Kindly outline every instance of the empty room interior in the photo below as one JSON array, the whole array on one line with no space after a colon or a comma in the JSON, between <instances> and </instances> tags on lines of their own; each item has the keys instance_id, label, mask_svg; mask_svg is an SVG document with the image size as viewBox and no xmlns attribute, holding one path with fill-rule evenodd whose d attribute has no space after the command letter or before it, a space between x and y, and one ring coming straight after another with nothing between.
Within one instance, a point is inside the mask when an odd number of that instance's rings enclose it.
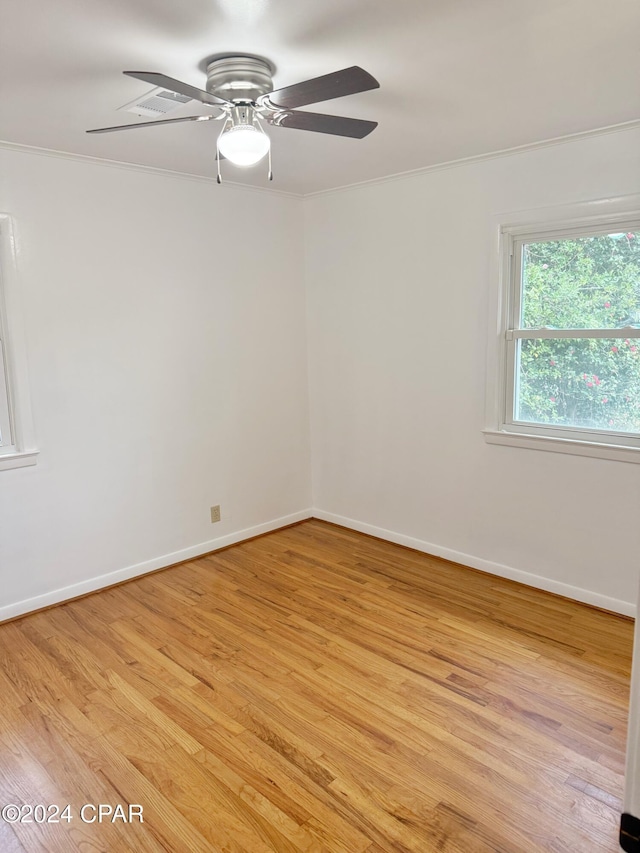
<instances>
[{"instance_id":1,"label":"empty room interior","mask_svg":"<svg viewBox=\"0 0 640 853\"><path fill-rule=\"evenodd\" d=\"M449 0L328 0L203 0L181 5L162 0L9 0L2 12L0 42L0 848L5 853L602 853L640 850L640 686L632 678L640 535L640 9L635 0Z\"/></svg>"}]
</instances>

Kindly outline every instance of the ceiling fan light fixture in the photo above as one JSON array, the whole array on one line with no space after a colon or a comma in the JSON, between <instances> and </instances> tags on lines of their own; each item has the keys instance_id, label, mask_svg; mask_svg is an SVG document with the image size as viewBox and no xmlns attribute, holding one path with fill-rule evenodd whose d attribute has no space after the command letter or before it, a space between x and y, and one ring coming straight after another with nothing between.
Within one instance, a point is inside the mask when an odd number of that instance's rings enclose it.
<instances>
[{"instance_id":1,"label":"ceiling fan light fixture","mask_svg":"<svg viewBox=\"0 0 640 853\"><path fill-rule=\"evenodd\" d=\"M261 129L252 124L239 124L234 126L223 132L218 141L219 152L232 163L239 166L252 166L259 162L269 151L270 145L270 139Z\"/></svg>"},{"instance_id":2,"label":"ceiling fan light fixture","mask_svg":"<svg viewBox=\"0 0 640 853\"><path fill-rule=\"evenodd\" d=\"M154 121L88 130L92 134L133 129L188 121L195 122L223 119L224 123L216 144L217 182L222 183L220 161L226 159L240 167L251 167L268 156L268 181L273 180L270 140L263 130L262 121L274 126L358 139L362 139L377 127L377 122L327 114L299 111L299 107L379 88L378 80L357 65L279 89L273 87L274 65L266 59L252 55L222 54L207 61L207 89L203 90L159 72L123 71L125 75L164 89L171 100L187 98L217 110L217 114L192 115Z\"/></svg>"}]
</instances>

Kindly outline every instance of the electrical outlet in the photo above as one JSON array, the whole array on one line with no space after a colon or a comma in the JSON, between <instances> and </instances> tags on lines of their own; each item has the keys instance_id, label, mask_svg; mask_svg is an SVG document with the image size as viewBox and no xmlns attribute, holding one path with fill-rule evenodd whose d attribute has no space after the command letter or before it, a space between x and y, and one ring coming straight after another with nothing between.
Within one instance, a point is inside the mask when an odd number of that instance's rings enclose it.
<instances>
[{"instance_id":1,"label":"electrical outlet","mask_svg":"<svg viewBox=\"0 0 640 853\"><path fill-rule=\"evenodd\" d=\"M221 521L221 510L220 505L216 505L211 507L210 511L211 515L211 522L214 523Z\"/></svg>"}]
</instances>

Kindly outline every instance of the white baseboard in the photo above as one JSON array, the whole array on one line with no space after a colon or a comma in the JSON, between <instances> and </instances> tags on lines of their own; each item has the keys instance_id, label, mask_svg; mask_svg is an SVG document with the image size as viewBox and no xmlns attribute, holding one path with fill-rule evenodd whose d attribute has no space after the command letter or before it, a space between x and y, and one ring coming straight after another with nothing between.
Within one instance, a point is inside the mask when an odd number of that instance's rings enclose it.
<instances>
[{"instance_id":1,"label":"white baseboard","mask_svg":"<svg viewBox=\"0 0 640 853\"><path fill-rule=\"evenodd\" d=\"M397 544L403 545L421 552L467 566L494 575L516 581L525 585L557 594L561 596L598 607L613 612L632 617L636 617L636 608L635 604L550 579L438 545L349 518L314 508L312 512L312 517L329 522Z\"/></svg>"},{"instance_id":2,"label":"white baseboard","mask_svg":"<svg viewBox=\"0 0 640 853\"><path fill-rule=\"evenodd\" d=\"M231 533L227 535L112 572L98 576L27 599L0 607L0 622L94 592L99 590L202 555L310 518L313 514L309 508L265 523Z\"/></svg>"},{"instance_id":3,"label":"white baseboard","mask_svg":"<svg viewBox=\"0 0 640 853\"><path fill-rule=\"evenodd\" d=\"M498 576L627 616L636 617L636 608L634 604L523 571L369 524L315 508L304 510L282 517L140 563L98 576L27 599L0 607L0 622L10 619L84 595L223 548L278 529L312 517L329 522L391 542Z\"/></svg>"}]
</instances>

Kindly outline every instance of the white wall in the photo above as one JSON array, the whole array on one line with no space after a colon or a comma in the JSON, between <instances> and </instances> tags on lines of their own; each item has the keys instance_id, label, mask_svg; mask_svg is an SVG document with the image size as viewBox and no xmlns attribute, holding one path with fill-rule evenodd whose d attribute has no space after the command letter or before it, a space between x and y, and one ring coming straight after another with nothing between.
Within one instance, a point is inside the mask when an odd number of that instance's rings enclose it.
<instances>
[{"instance_id":1,"label":"white wall","mask_svg":"<svg viewBox=\"0 0 640 853\"><path fill-rule=\"evenodd\" d=\"M0 472L0 619L212 548L219 544L299 516L311 505L301 210L300 199L98 163L0 149L0 209L14 216L35 431L41 453L37 466ZM222 523L211 525L209 507L221 503Z\"/></svg>"},{"instance_id":2,"label":"white wall","mask_svg":"<svg viewBox=\"0 0 640 853\"><path fill-rule=\"evenodd\" d=\"M490 276L493 222L498 214L639 191L638 130L614 133L328 194L304 200L87 161L0 149L0 209L14 216L35 428L41 453L37 466L0 472L0 619L178 560L307 514L313 502L317 515L624 612L633 610L640 545L640 465L484 444L483 438L488 304L495 283ZM312 453L309 442L303 250L306 246ZM208 507L222 503L223 522L211 526ZM308 464L312 457L314 502Z\"/></svg>"},{"instance_id":3,"label":"white wall","mask_svg":"<svg viewBox=\"0 0 640 853\"><path fill-rule=\"evenodd\" d=\"M640 465L486 444L483 439L488 308L495 282L490 275L494 217L516 211L633 193L640 189L640 132L636 129L596 136L313 197L305 202L314 503L321 516L472 565L631 614L635 605L640 544Z\"/></svg>"}]
</instances>

